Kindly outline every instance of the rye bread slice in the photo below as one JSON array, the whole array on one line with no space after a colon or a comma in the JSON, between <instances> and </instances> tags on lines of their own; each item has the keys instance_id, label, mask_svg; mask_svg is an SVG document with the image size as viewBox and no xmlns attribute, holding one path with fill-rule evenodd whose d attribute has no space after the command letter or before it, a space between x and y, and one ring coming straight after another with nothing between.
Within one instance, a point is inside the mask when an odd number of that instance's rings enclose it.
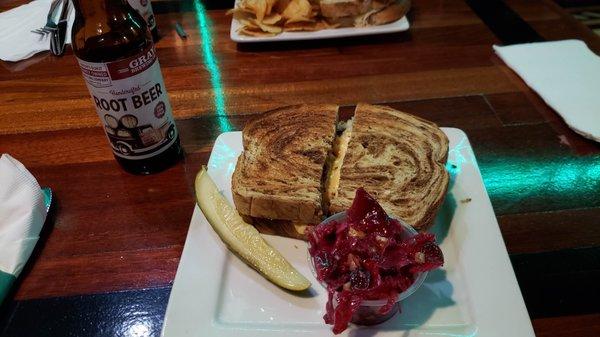
<instances>
[{"instance_id":1,"label":"rye bread slice","mask_svg":"<svg viewBox=\"0 0 600 337\"><path fill-rule=\"evenodd\" d=\"M243 152L238 159L232 179L233 200L238 211L244 217L284 220L296 223L319 223L322 218L322 179L324 167L335 136L338 107L335 105L323 104L283 107L263 114L246 124L243 133Z\"/></svg>"},{"instance_id":2,"label":"rye bread slice","mask_svg":"<svg viewBox=\"0 0 600 337\"><path fill-rule=\"evenodd\" d=\"M363 187L374 196L389 214L402 219L417 229L425 229L431 225L436 214L444 199L448 187L449 175L445 168L448 151L448 138L434 123L388 107L363 104L359 104L356 109L347 151L343 161L337 193L330 201L329 213L344 211L351 205L357 188Z\"/></svg>"}]
</instances>

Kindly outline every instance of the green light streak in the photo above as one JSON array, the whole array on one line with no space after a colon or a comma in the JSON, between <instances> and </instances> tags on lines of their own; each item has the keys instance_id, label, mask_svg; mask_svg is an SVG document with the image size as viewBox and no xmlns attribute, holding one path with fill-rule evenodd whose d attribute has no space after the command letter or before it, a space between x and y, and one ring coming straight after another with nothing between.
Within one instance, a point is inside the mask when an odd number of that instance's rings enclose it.
<instances>
[{"instance_id":1,"label":"green light streak","mask_svg":"<svg viewBox=\"0 0 600 337\"><path fill-rule=\"evenodd\" d=\"M137 28L141 28L141 26L139 25L138 21L135 20L131 15L132 14L127 14L127 16L130 22L134 24Z\"/></svg>"},{"instance_id":2,"label":"green light streak","mask_svg":"<svg viewBox=\"0 0 600 337\"><path fill-rule=\"evenodd\" d=\"M535 203L538 211L549 210L559 205L563 208L593 207L600 205L600 156L587 156L583 157L565 156L547 158L531 156L527 157L504 155L492 159L484 158L480 161L481 172L487 189L497 211L501 213L510 213L518 209L522 203ZM544 204L537 204L534 199L544 200Z\"/></svg>"},{"instance_id":3,"label":"green light streak","mask_svg":"<svg viewBox=\"0 0 600 337\"><path fill-rule=\"evenodd\" d=\"M225 96L223 89L220 70L218 63L213 50L212 27L212 24L206 13L206 10L200 0L195 0L194 3L195 12L201 38L202 55L204 64L209 73L211 85L213 89L214 99L213 103L216 111L216 116L221 132L228 132L234 130L234 129L230 122L226 111Z\"/></svg>"},{"instance_id":4,"label":"green light streak","mask_svg":"<svg viewBox=\"0 0 600 337\"><path fill-rule=\"evenodd\" d=\"M533 212L551 211L558 209L572 209L586 207L600 207L600 155L577 156L567 151L552 154L532 151L525 155L504 148L504 151L492 152L483 152L477 159L484 183L497 215L517 213L524 211ZM467 143L465 138L449 149L448 162L446 166L452 177L459 175L469 166L477 166L474 155Z\"/></svg>"},{"instance_id":5,"label":"green light streak","mask_svg":"<svg viewBox=\"0 0 600 337\"><path fill-rule=\"evenodd\" d=\"M469 148L466 144L466 139L464 136L453 148L449 149L448 157L449 159L446 165L447 170L451 176L455 176L460 173L464 164L469 163L467 159L463 153L464 152L466 153ZM471 153L471 159L473 157Z\"/></svg>"}]
</instances>

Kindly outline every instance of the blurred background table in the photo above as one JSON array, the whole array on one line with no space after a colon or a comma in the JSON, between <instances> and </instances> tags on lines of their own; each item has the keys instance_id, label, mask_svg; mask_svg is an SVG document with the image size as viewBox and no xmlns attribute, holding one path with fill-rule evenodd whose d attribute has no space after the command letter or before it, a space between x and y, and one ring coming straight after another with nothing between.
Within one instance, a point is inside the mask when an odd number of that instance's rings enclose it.
<instances>
[{"instance_id":1,"label":"blurred background table","mask_svg":"<svg viewBox=\"0 0 600 337\"><path fill-rule=\"evenodd\" d=\"M35 254L8 301L0 309L0 336L158 336L194 205L192 180L198 168L206 162L216 135L226 131L240 130L251 115L283 105L311 102L327 102L350 106L358 102L384 103L434 121L440 125L462 128L470 138L537 335L542 336L600 336L599 289L600 265L600 146L573 133L552 110L494 55L491 45L574 38L583 39L594 52L600 53L600 38L551 0L528 1L524 0L413 0L410 31L394 35L338 40L238 46L229 39L230 18L224 14L231 3L185 1L152 1L162 39L156 45L187 159L163 173L142 177L123 173L114 160L71 50L61 59L44 53L22 63L0 63L0 152L8 152L25 164L44 186L51 186L57 199ZM173 26L179 21L189 36L185 41L178 37ZM20 0L5 0L0 5L2 11L24 3Z\"/></svg>"}]
</instances>

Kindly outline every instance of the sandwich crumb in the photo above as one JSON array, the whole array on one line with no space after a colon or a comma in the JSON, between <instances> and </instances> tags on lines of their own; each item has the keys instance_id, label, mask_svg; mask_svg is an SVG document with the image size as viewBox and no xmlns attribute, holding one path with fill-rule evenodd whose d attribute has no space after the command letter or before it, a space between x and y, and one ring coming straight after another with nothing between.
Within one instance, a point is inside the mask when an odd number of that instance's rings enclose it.
<instances>
[{"instance_id":1,"label":"sandwich crumb","mask_svg":"<svg viewBox=\"0 0 600 337\"><path fill-rule=\"evenodd\" d=\"M472 201L472 199L470 198L465 198L467 199L463 199L462 198L461 203L468 203Z\"/></svg>"},{"instance_id":2,"label":"sandwich crumb","mask_svg":"<svg viewBox=\"0 0 600 337\"><path fill-rule=\"evenodd\" d=\"M300 248L296 245L293 246L297 249Z\"/></svg>"}]
</instances>

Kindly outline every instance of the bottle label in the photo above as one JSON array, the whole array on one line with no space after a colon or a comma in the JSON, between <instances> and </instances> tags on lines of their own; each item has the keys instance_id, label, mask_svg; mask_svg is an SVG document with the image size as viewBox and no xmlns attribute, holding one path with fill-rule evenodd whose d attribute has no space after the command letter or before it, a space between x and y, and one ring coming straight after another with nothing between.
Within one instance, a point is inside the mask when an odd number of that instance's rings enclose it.
<instances>
[{"instance_id":1,"label":"bottle label","mask_svg":"<svg viewBox=\"0 0 600 337\"><path fill-rule=\"evenodd\" d=\"M149 0L128 0L129 5L141 14L146 21L150 30L154 29L156 25L155 19L152 8L151 1Z\"/></svg>"},{"instance_id":2,"label":"bottle label","mask_svg":"<svg viewBox=\"0 0 600 337\"><path fill-rule=\"evenodd\" d=\"M167 93L154 47L151 45L142 52L129 58L107 63L93 63L78 59L79 64L92 99L114 153L120 157L130 159L145 159L161 153L174 143L177 137L177 131L172 114L172 110Z\"/></svg>"}]
</instances>

